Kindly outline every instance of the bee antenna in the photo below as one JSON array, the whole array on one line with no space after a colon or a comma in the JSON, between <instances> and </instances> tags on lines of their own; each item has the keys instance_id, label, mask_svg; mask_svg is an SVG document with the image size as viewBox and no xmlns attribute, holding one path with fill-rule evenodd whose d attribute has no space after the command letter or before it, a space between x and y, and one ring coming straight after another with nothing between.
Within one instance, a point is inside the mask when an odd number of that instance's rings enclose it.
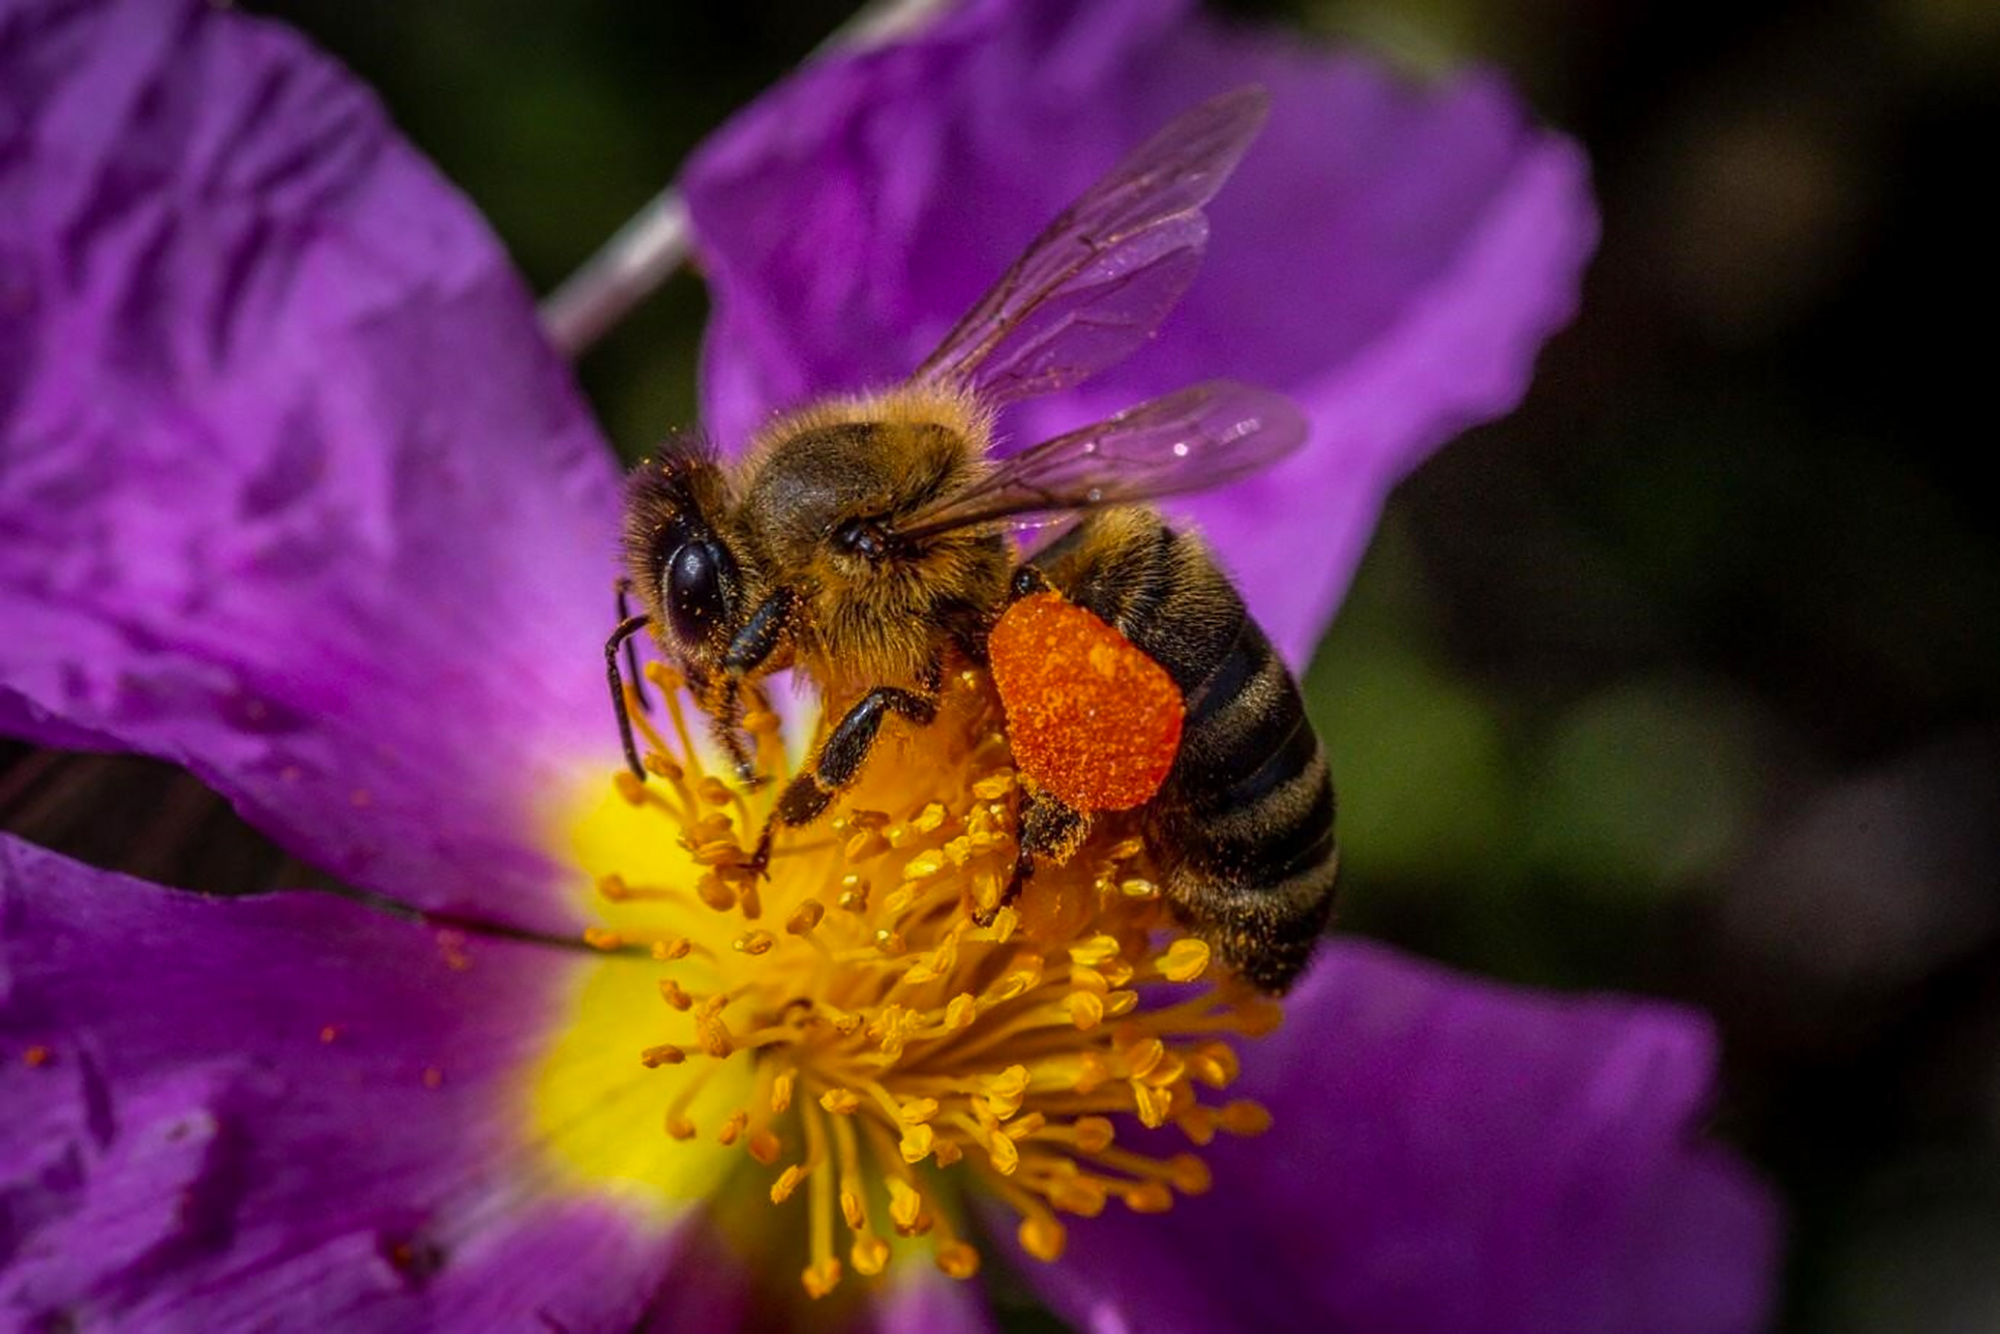
<instances>
[{"instance_id":1,"label":"bee antenna","mask_svg":"<svg viewBox=\"0 0 2000 1334\"><path fill-rule=\"evenodd\" d=\"M619 652L636 633L651 623L651 617L645 613L624 618L613 631L605 645L606 671L620 733L625 758L632 773L643 782L646 777L646 771L639 758L619 663Z\"/></svg>"},{"instance_id":2,"label":"bee antenna","mask_svg":"<svg viewBox=\"0 0 2000 1334\"><path fill-rule=\"evenodd\" d=\"M645 679L639 664L636 644L629 638L626 643L625 672L631 683L634 696L642 713L651 714L652 708L645 686ZM630 601L634 586L630 578L622 576L615 581L616 603L616 617L621 623L633 616Z\"/></svg>"}]
</instances>

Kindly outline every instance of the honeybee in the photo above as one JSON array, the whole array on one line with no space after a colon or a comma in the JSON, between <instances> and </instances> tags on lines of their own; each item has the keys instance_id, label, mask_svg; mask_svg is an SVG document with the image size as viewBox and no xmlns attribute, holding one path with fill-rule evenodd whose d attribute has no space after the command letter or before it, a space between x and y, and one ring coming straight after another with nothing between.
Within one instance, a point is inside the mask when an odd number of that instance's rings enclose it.
<instances>
[{"instance_id":1,"label":"honeybee","mask_svg":"<svg viewBox=\"0 0 2000 1334\"><path fill-rule=\"evenodd\" d=\"M1297 977L1330 913L1335 866L1333 786L1292 677L1198 538L1169 526L1145 501L1222 484L1270 464L1304 442L1305 421L1284 397L1246 385L1212 380L1001 458L991 456L994 412L1008 403L1068 387L1123 358L1155 332L1195 274L1208 234L1203 211L1262 127L1268 99L1254 87L1223 95L1182 114L1059 215L903 385L812 405L763 429L741 462L725 467L697 436L678 437L630 479L624 543L629 582L643 609L621 620L604 651L627 762L643 780L619 673L619 650L645 628L685 678L743 779L755 778L744 703L760 677L788 667L802 671L839 715L807 767L780 792L750 863L762 870L776 829L809 824L856 778L889 714L922 727L934 718L948 655L983 663L992 629L1017 599L1052 592L1098 617L1169 674L1185 705L1185 731L1164 782L1135 815L1175 912L1256 986L1280 992ZM1067 860L1099 817L1037 785L1026 772L1014 893L1039 862ZM1069 533L1024 564L1016 564L1013 528L1052 514L1080 519Z\"/></svg>"}]
</instances>

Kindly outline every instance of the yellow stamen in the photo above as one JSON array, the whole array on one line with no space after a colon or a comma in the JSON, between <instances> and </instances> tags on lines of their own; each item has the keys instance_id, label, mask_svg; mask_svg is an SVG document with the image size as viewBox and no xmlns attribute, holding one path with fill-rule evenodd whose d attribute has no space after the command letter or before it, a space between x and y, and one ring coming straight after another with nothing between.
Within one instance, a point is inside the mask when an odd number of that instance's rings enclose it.
<instances>
[{"instance_id":1,"label":"yellow stamen","mask_svg":"<svg viewBox=\"0 0 2000 1334\"><path fill-rule=\"evenodd\" d=\"M704 768L673 673L647 669L668 700L662 730L639 719L649 781L616 774L608 810L631 831L620 847L672 850L691 871L678 880L636 855L626 864L590 864L593 903L606 920L585 938L615 955L602 964L659 968L642 1062L661 1083L659 1123L672 1141L695 1142L731 1150L771 1170L762 1186L774 1206L803 1213L807 1244L802 1283L815 1298L834 1290L846 1269L873 1277L892 1261L888 1234L930 1237L935 1263L956 1279L977 1274L981 1257L953 1229L959 1187L970 1180L1016 1210L1022 1248L1044 1261L1063 1254L1067 1233L1057 1215L1092 1217L1114 1201L1146 1214L1213 1186L1199 1156L1127 1148L1125 1126L1176 1127L1197 1149L1219 1132L1254 1136L1270 1123L1254 1102L1205 1103L1240 1073L1232 1041L1276 1026L1278 1007L1221 973L1208 943L1182 934L1158 889L1158 873L1131 827L1109 827L1063 866L1041 865L1015 904L997 906L1013 875L1019 786L989 686L977 671L956 674L934 722L920 732L886 732L855 788L838 796L823 828L777 833L767 879L749 868L749 852L789 774L775 717L758 707L745 717L766 782L749 791Z\"/></svg>"}]
</instances>

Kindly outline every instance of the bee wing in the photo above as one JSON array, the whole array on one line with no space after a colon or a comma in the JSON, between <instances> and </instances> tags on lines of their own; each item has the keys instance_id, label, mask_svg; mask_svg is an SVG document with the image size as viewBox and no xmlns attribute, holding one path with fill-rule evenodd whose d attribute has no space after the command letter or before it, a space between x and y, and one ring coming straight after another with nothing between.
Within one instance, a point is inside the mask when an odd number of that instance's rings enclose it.
<instances>
[{"instance_id":1,"label":"bee wing","mask_svg":"<svg viewBox=\"0 0 2000 1334\"><path fill-rule=\"evenodd\" d=\"M912 377L919 382L945 382L969 388L995 406L1068 387L1124 358L1156 330L1190 283L1199 265L1209 229L1202 208L1225 181L1265 121L1269 99L1261 88L1248 87L1211 99L1174 120L1069 206L958 323Z\"/></svg>"},{"instance_id":2,"label":"bee wing","mask_svg":"<svg viewBox=\"0 0 2000 1334\"><path fill-rule=\"evenodd\" d=\"M900 536L916 538L1027 514L1057 513L1146 500L1223 485L1273 463L1303 444L1309 428L1301 411L1282 395L1236 382L1209 381L1154 399L1103 421L1054 438L996 462L986 475L923 509L897 526Z\"/></svg>"}]
</instances>

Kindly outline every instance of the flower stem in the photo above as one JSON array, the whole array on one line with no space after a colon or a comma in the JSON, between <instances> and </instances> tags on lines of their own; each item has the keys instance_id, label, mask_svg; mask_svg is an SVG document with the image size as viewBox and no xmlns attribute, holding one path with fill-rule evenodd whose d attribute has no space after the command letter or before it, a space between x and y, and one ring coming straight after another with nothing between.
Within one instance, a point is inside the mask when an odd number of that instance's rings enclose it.
<instances>
[{"instance_id":1,"label":"flower stem","mask_svg":"<svg viewBox=\"0 0 2000 1334\"><path fill-rule=\"evenodd\" d=\"M678 269L691 252L691 229L686 201L672 183L646 203L540 305L540 317L545 330L558 349L572 359L584 352ZM814 60L838 50L865 50L899 41L921 29L952 0L870 0L807 58Z\"/></svg>"}]
</instances>

